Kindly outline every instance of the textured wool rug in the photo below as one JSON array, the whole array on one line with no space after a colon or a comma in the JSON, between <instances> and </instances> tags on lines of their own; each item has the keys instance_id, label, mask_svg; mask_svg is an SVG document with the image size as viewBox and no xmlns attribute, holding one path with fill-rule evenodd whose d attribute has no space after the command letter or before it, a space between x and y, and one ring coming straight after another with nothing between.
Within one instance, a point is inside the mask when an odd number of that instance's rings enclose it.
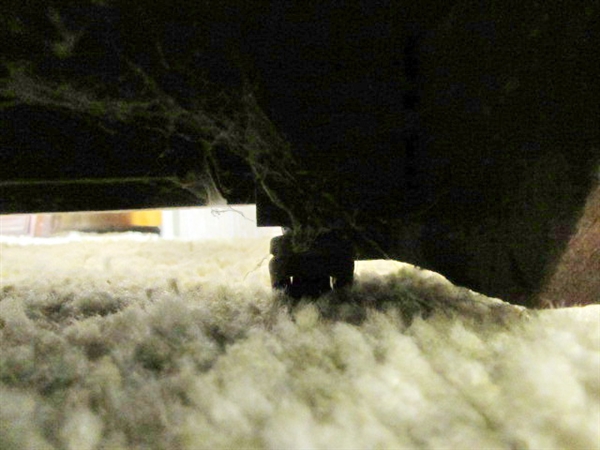
<instances>
[{"instance_id":1,"label":"textured wool rug","mask_svg":"<svg viewBox=\"0 0 600 450\"><path fill-rule=\"evenodd\" d=\"M333 294L289 308L283 296L268 289L268 239L209 242L171 241L133 234L22 240L3 238L0 247L0 449L180 449L295 448L398 449L403 448L600 449L600 307L529 311L450 285L442 276L392 261L359 262L356 285L348 292Z\"/></svg>"}]
</instances>

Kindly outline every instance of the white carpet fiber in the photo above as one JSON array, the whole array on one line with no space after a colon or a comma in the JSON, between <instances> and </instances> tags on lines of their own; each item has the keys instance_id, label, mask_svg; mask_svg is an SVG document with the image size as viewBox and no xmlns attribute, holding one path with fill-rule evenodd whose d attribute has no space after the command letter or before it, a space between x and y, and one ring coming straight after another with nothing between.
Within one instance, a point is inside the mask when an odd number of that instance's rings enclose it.
<instances>
[{"instance_id":1,"label":"white carpet fiber","mask_svg":"<svg viewBox=\"0 0 600 450\"><path fill-rule=\"evenodd\" d=\"M397 263L381 261L358 264L357 284L342 298L330 294L313 303L303 302L289 313L280 296L268 288L268 239L204 242L169 241L134 234L24 240L3 238L0 244L0 449L191 449L237 449L244 448L305 449L315 448L362 449L440 448L455 449L600 449L600 306L531 312L451 286L441 276Z\"/></svg>"}]
</instances>

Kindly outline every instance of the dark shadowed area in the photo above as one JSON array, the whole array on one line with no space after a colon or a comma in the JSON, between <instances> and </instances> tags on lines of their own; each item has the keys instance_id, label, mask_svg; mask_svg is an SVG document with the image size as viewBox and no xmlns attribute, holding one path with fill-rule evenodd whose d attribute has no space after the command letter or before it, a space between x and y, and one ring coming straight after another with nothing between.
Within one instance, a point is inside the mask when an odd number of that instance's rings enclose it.
<instances>
[{"instance_id":1,"label":"dark shadowed area","mask_svg":"<svg viewBox=\"0 0 600 450\"><path fill-rule=\"evenodd\" d=\"M35 4L7 0L0 7L2 42L1 59L0 212L91 210L206 204L215 187L229 203L257 202L260 224L305 229L342 229L356 247L357 258L393 258L438 271L460 285L520 304L539 305L539 295L576 229L587 199L597 182L600 147L596 54L599 43L596 27L600 10L596 2L565 9L560 1L483 5L461 0L449 2L355 2L244 4L237 2L173 2L145 5L129 2L88 0L83 2L51 1ZM566 303L595 302L598 295L570 299ZM597 271L598 267L586 265L580 270Z\"/></svg>"}]
</instances>

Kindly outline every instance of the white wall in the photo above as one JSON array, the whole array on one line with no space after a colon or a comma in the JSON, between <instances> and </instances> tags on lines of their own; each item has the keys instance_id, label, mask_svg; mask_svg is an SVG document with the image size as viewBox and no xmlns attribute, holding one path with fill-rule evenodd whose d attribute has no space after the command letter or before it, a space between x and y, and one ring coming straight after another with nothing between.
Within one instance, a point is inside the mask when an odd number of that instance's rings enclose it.
<instances>
[{"instance_id":1,"label":"white wall","mask_svg":"<svg viewBox=\"0 0 600 450\"><path fill-rule=\"evenodd\" d=\"M255 237L273 237L281 234L281 227L256 227L256 205L225 205L223 206L214 206L174 209L163 210L162 217L161 235L166 238L209 239L218 239L236 237L250 238Z\"/></svg>"}]
</instances>

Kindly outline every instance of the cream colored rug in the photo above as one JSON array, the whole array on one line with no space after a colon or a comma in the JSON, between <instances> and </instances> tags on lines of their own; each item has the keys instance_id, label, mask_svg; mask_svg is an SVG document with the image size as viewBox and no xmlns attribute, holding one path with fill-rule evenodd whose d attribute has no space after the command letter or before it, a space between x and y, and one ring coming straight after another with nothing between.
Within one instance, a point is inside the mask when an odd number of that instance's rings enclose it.
<instances>
[{"instance_id":1,"label":"cream colored rug","mask_svg":"<svg viewBox=\"0 0 600 450\"><path fill-rule=\"evenodd\" d=\"M268 239L210 242L169 241L133 234L21 240L4 238L0 244L0 449L236 449L243 448L306 449L315 448L360 449L440 448L457 449L600 449L600 306L531 312L449 285L441 276L394 262L359 262L356 286L342 296L328 295L313 303L303 302L289 312L282 297L268 289Z\"/></svg>"}]
</instances>

